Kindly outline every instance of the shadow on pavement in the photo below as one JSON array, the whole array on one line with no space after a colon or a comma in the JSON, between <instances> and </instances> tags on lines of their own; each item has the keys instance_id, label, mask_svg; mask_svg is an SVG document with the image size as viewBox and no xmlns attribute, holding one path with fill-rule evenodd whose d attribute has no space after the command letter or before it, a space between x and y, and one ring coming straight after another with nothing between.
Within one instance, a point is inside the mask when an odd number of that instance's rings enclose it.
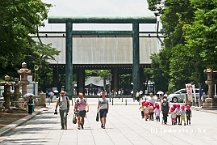
<instances>
[{"instance_id":1,"label":"shadow on pavement","mask_svg":"<svg viewBox=\"0 0 217 145\"><path fill-rule=\"evenodd\" d=\"M2 142L3 144L6 143L10 143L10 145L14 145L12 144L17 145L45 145L43 144L47 143L47 141L43 141L43 138L38 138L36 139L9 139L5 140Z\"/></svg>"}]
</instances>

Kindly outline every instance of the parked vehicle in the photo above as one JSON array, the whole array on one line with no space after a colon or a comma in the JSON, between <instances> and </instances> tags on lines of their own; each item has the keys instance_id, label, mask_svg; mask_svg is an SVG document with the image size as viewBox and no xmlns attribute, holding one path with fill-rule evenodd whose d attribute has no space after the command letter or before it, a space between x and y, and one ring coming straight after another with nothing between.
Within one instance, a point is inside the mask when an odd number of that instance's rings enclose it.
<instances>
[{"instance_id":1,"label":"parked vehicle","mask_svg":"<svg viewBox=\"0 0 217 145\"><path fill-rule=\"evenodd\" d=\"M172 93L167 97L170 102L175 102L173 103L182 102L186 99L187 90L185 89L181 89L177 91L173 93ZM197 98L196 101L198 101L198 99L200 96L200 89L199 88L195 88L195 94ZM194 101L194 96L193 91L192 89L192 98ZM202 94L204 94L203 88L202 90Z\"/></svg>"}]
</instances>

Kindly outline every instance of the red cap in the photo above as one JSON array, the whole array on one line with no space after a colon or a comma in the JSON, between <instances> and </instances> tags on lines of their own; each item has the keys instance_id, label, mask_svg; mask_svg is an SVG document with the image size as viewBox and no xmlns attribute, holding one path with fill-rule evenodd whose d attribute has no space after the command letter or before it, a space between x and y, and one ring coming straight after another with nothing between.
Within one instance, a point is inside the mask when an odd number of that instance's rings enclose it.
<instances>
[{"instance_id":1,"label":"red cap","mask_svg":"<svg viewBox=\"0 0 217 145\"><path fill-rule=\"evenodd\" d=\"M189 110L190 110L190 105L186 105L186 109Z\"/></svg>"},{"instance_id":2,"label":"red cap","mask_svg":"<svg viewBox=\"0 0 217 145\"><path fill-rule=\"evenodd\" d=\"M142 104L142 106L145 106L145 101L143 101Z\"/></svg>"},{"instance_id":3,"label":"red cap","mask_svg":"<svg viewBox=\"0 0 217 145\"><path fill-rule=\"evenodd\" d=\"M185 108L185 106L181 106L181 110L184 110Z\"/></svg>"},{"instance_id":4,"label":"red cap","mask_svg":"<svg viewBox=\"0 0 217 145\"><path fill-rule=\"evenodd\" d=\"M173 107L171 107L170 110L170 112L174 112L175 108Z\"/></svg>"},{"instance_id":5,"label":"red cap","mask_svg":"<svg viewBox=\"0 0 217 145\"><path fill-rule=\"evenodd\" d=\"M180 104L178 104L177 103L176 108L180 109Z\"/></svg>"},{"instance_id":6,"label":"red cap","mask_svg":"<svg viewBox=\"0 0 217 145\"><path fill-rule=\"evenodd\" d=\"M149 102L145 102L145 104L144 104L146 107L149 106Z\"/></svg>"}]
</instances>

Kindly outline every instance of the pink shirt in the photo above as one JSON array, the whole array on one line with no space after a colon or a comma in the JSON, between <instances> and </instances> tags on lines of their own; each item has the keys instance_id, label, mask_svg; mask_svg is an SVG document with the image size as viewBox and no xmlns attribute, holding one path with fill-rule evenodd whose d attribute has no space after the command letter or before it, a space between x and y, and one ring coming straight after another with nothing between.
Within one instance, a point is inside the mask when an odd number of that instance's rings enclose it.
<instances>
[{"instance_id":1,"label":"pink shirt","mask_svg":"<svg viewBox=\"0 0 217 145\"><path fill-rule=\"evenodd\" d=\"M160 116L160 109L156 108L155 109L155 114L156 116Z\"/></svg>"},{"instance_id":2,"label":"pink shirt","mask_svg":"<svg viewBox=\"0 0 217 145\"><path fill-rule=\"evenodd\" d=\"M80 99L79 97L76 101L76 108L79 110L77 111L81 111L86 110L87 103L85 99Z\"/></svg>"}]
</instances>

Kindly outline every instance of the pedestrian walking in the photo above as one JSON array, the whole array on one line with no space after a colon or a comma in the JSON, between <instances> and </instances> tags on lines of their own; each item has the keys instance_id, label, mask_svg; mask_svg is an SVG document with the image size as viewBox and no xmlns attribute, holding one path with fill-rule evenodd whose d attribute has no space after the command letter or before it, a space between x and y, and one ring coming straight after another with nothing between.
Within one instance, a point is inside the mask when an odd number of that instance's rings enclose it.
<instances>
[{"instance_id":1,"label":"pedestrian walking","mask_svg":"<svg viewBox=\"0 0 217 145\"><path fill-rule=\"evenodd\" d=\"M106 95L104 91L102 93L102 98L99 99L98 103L97 112L99 112L99 115L101 123L101 128L105 129L107 115L109 108L109 104L107 98L106 100Z\"/></svg>"},{"instance_id":2,"label":"pedestrian walking","mask_svg":"<svg viewBox=\"0 0 217 145\"><path fill-rule=\"evenodd\" d=\"M28 113L31 114L33 113L34 109L34 104L33 95L31 95L29 96L28 105Z\"/></svg>"},{"instance_id":3,"label":"pedestrian walking","mask_svg":"<svg viewBox=\"0 0 217 145\"><path fill-rule=\"evenodd\" d=\"M158 103L155 103L155 107L154 114L155 112L156 121L159 121L160 123L160 107Z\"/></svg>"},{"instance_id":4,"label":"pedestrian walking","mask_svg":"<svg viewBox=\"0 0 217 145\"><path fill-rule=\"evenodd\" d=\"M65 91L61 91L60 94L60 96L56 104L55 113L53 114L57 114L57 109L59 105L59 110L61 121L61 129L65 129L66 131L67 127L67 117L70 107L69 109L70 105L68 96L65 95Z\"/></svg>"},{"instance_id":5,"label":"pedestrian walking","mask_svg":"<svg viewBox=\"0 0 217 145\"><path fill-rule=\"evenodd\" d=\"M83 93L79 92L78 94L78 98L76 99L74 111L75 110L77 113L78 111L77 116L77 121L79 131L80 129L84 129L84 119L86 116L86 114L89 110L89 104L88 106L86 99L85 101Z\"/></svg>"},{"instance_id":6,"label":"pedestrian walking","mask_svg":"<svg viewBox=\"0 0 217 145\"><path fill-rule=\"evenodd\" d=\"M163 117L163 120L164 124L167 124L167 119L169 111L169 105L168 101L166 97L164 97L161 105Z\"/></svg>"},{"instance_id":7,"label":"pedestrian walking","mask_svg":"<svg viewBox=\"0 0 217 145\"><path fill-rule=\"evenodd\" d=\"M154 121L154 106L150 101L149 103L149 113L150 121Z\"/></svg>"},{"instance_id":8,"label":"pedestrian walking","mask_svg":"<svg viewBox=\"0 0 217 145\"><path fill-rule=\"evenodd\" d=\"M54 93L55 92L51 91L48 93L49 99L49 104L52 103L54 95Z\"/></svg>"},{"instance_id":9,"label":"pedestrian walking","mask_svg":"<svg viewBox=\"0 0 217 145\"><path fill-rule=\"evenodd\" d=\"M171 118L172 125L176 125L176 118L175 107L173 105L170 110Z\"/></svg>"},{"instance_id":10,"label":"pedestrian walking","mask_svg":"<svg viewBox=\"0 0 217 145\"><path fill-rule=\"evenodd\" d=\"M145 120L146 122L149 118L149 102L145 102L144 105L145 105L144 108L144 114Z\"/></svg>"},{"instance_id":11,"label":"pedestrian walking","mask_svg":"<svg viewBox=\"0 0 217 145\"><path fill-rule=\"evenodd\" d=\"M181 120L180 125L181 123L181 126L183 121L185 126L186 124L186 115L185 106L181 106L181 111L180 112L181 116L180 117Z\"/></svg>"},{"instance_id":12,"label":"pedestrian walking","mask_svg":"<svg viewBox=\"0 0 217 145\"><path fill-rule=\"evenodd\" d=\"M191 124L191 120L192 114L190 107L190 105L186 105L186 113L187 125L190 124Z\"/></svg>"},{"instance_id":13,"label":"pedestrian walking","mask_svg":"<svg viewBox=\"0 0 217 145\"><path fill-rule=\"evenodd\" d=\"M176 115L176 123L179 125L181 125L181 119L180 121L181 113L180 104L177 104L176 107L175 111Z\"/></svg>"},{"instance_id":14,"label":"pedestrian walking","mask_svg":"<svg viewBox=\"0 0 217 145\"><path fill-rule=\"evenodd\" d=\"M144 119L144 110L145 102L144 100L141 104L140 108L139 106L139 111L140 109L142 119Z\"/></svg>"}]
</instances>

